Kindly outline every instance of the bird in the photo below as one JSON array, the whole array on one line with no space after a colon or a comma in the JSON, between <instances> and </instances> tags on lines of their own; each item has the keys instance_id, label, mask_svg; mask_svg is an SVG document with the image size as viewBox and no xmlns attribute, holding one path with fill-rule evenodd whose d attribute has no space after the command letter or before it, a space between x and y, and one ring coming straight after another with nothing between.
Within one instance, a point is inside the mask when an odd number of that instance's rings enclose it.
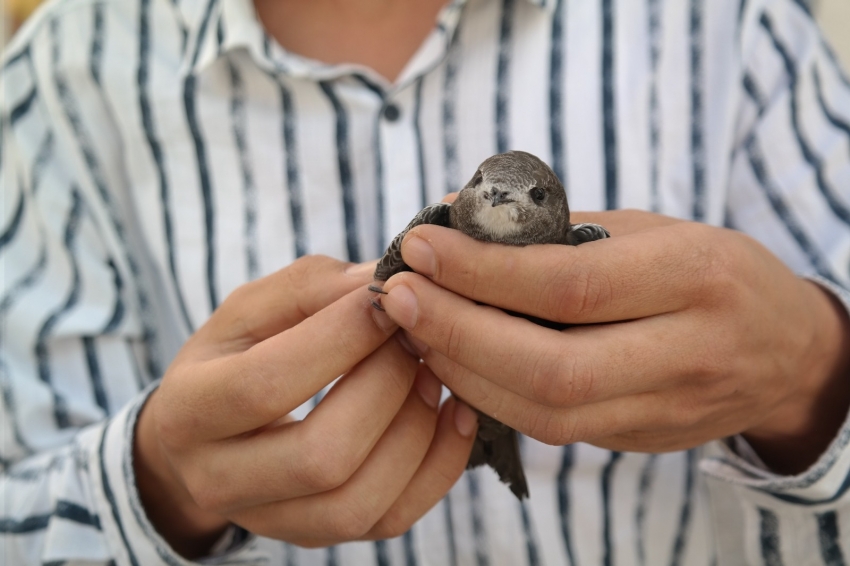
<instances>
[{"instance_id":1,"label":"bird","mask_svg":"<svg viewBox=\"0 0 850 566\"><path fill-rule=\"evenodd\" d=\"M394 274L413 270L403 262L400 245L409 230L423 224L432 224L456 229L480 241L519 246L538 244L576 245L610 237L610 233L601 225L588 223L571 224L566 192L559 178L549 166L535 155L522 151L508 151L485 159L465 186L460 190L454 203L440 203L427 206L418 213L402 232L394 238L377 264L369 290L384 295L383 284ZM468 470L485 464L491 466L519 500L529 497L528 485L521 461L518 432L476 408L479 426L467 466ZM523 317L543 326L559 330L569 326L516 312L506 311L511 315ZM376 309L383 310L379 297L371 302Z\"/></svg>"}]
</instances>

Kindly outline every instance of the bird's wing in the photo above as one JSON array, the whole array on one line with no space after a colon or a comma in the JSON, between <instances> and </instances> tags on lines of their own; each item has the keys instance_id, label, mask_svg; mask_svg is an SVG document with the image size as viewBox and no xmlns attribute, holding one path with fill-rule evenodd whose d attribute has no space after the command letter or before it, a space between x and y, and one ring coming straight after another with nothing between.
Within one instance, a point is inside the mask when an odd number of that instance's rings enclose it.
<instances>
[{"instance_id":1,"label":"bird's wing","mask_svg":"<svg viewBox=\"0 0 850 566\"><path fill-rule=\"evenodd\" d=\"M449 227L450 203L440 203L427 206L418 213L402 232L397 235L392 241L384 255L378 263L374 275L374 281L383 282L389 279L393 274L411 270L403 261L401 253L401 244L407 232L418 225L427 224L432 224Z\"/></svg>"},{"instance_id":2,"label":"bird's wing","mask_svg":"<svg viewBox=\"0 0 850 566\"><path fill-rule=\"evenodd\" d=\"M610 237L610 233L601 225L588 223L577 224L571 225L570 230L567 235L567 241L568 245L580 245L580 244Z\"/></svg>"}]
</instances>

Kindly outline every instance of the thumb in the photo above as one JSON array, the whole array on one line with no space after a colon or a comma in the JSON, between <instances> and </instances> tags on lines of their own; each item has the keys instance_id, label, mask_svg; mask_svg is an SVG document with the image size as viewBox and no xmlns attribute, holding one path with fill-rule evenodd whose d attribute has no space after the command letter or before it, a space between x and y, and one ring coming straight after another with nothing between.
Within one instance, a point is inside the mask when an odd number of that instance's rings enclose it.
<instances>
[{"instance_id":1,"label":"thumb","mask_svg":"<svg viewBox=\"0 0 850 566\"><path fill-rule=\"evenodd\" d=\"M302 257L283 269L239 287L229 295L199 332L205 334L205 339L220 343L225 342L236 342L239 350L243 350L298 324L357 288L371 282L375 263L353 264L339 261L329 257L317 255Z\"/></svg>"}]
</instances>

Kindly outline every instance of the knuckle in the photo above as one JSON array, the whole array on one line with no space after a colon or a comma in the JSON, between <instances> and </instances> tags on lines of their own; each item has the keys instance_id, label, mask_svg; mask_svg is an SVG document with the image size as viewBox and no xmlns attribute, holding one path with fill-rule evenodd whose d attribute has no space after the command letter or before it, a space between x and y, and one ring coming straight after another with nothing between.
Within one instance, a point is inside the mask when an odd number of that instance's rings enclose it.
<instances>
[{"instance_id":1,"label":"knuckle","mask_svg":"<svg viewBox=\"0 0 850 566\"><path fill-rule=\"evenodd\" d=\"M447 322L447 327L445 333L445 340L446 356L454 361L459 358L464 348L464 334L459 320L453 317L452 319Z\"/></svg>"},{"instance_id":2,"label":"knuckle","mask_svg":"<svg viewBox=\"0 0 850 566\"><path fill-rule=\"evenodd\" d=\"M213 482L206 482L195 483L187 485L187 489L195 503L201 510L209 512L221 512L226 507L228 502L220 489L213 489Z\"/></svg>"},{"instance_id":3,"label":"knuckle","mask_svg":"<svg viewBox=\"0 0 850 566\"><path fill-rule=\"evenodd\" d=\"M714 333L710 337L704 338L700 348L691 353L690 372L694 379L694 383L703 386L713 386L723 381L728 376L734 372L734 360L738 357L736 353L739 346L729 339L722 333Z\"/></svg>"},{"instance_id":4,"label":"knuckle","mask_svg":"<svg viewBox=\"0 0 850 566\"><path fill-rule=\"evenodd\" d=\"M375 524L369 532L370 538L381 539L386 539L395 538L403 535L412 527L412 523L406 520L403 514L395 510L390 510Z\"/></svg>"},{"instance_id":5,"label":"knuckle","mask_svg":"<svg viewBox=\"0 0 850 566\"><path fill-rule=\"evenodd\" d=\"M257 288L258 282L254 281L239 286L232 290L211 316L210 321L215 321L222 334L222 338L227 341L247 336L256 339L254 331L245 312L250 309L250 304Z\"/></svg>"},{"instance_id":6,"label":"knuckle","mask_svg":"<svg viewBox=\"0 0 850 566\"><path fill-rule=\"evenodd\" d=\"M175 387L167 387L172 384L164 383L149 401L153 416L154 429L161 444L172 451L179 453L192 446L196 441L197 428L193 426L194 422L200 420L190 406L187 411L185 405L187 401L183 399L180 393L174 391ZM175 389L182 389L179 385Z\"/></svg>"},{"instance_id":7,"label":"knuckle","mask_svg":"<svg viewBox=\"0 0 850 566\"><path fill-rule=\"evenodd\" d=\"M699 403L689 396L683 395L671 408L669 413L669 418L673 427L677 430L685 430L690 429L699 424L701 420L701 415Z\"/></svg>"},{"instance_id":8,"label":"knuckle","mask_svg":"<svg viewBox=\"0 0 850 566\"><path fill-rule=\"evenodd\" d=\"M570 418L555 411L547 411L544 413L536 415L530 436L546 444L554 446L561 446L574 443L579 440L579 424L576 419Z\"/></svg>"},{"instance_id":9,"label":"knuckle","mask_svg":"<svg viewBox=\"0 0 850 566\"><path fill-rule=\"evenodd\" d=\"M158 406L154 409L155 413L154 427L157 437L162 445L173 450L179 450L190 444L190 435L184 419L181 415L179 411L169 410L169 407Z\"/></svg>"},{"instance_id":10,"label":"knuckle","mask_svg":"<svg viewBox=\"0 0 850 566\"><path fill-rule=\"evenodd\" d=\"M346 462L346 458L329 446L324 438L316 438L317 434L308 434L309 439L300 443L305 449L299 450L300 457L294 471L295 480L313 493L318 493L332 490L341 486L349 479L353 471L352 466Z\"/></svg>"},{"instance_id":11,"label":"knuckle","mask_svg":"<svg viewBox=\"0 0 850 566\"><path fill-rule=\"evenodd\" d=\"M315 263L315 256L302 256L290 264L285 271L289 283L292 287L299 288L304 286L312 265Z\"/></svg>"},{"instance_id":12,"label":"knuckle","mask_svg":"<svg viewBox=\"0 0 850 566\"><path fill-rule=\"evenodd\" d=\"M250 414L263 415L270 419L274 416L281 417L281 401L289 398L288 389L288 381L284 379L275 379L269 372L267 365L244 353L240 353L229 360L227 370L233 378L228 384L228 403Z\"/></svg>"},{"instance_id":13,"label":"knuckle","mask_svg":"<svg viewBox=\"0 0 850 566\"><path fill-rule=\"evenodd\" d=\"M696 239L690 247L693 259L684 265L692 266L689 274L691 287L700 296L710 300L727 302L736 298L740 284L740 275L735 273L734 267L740 259L738 250L739 246L726 244L728 238L709 227L699 225L692 227ZM713 232L704 233L709 230Z\"/></svg>"},{"instance_id":14,"label":"knuckle","mask_svg":"<svg viewBox=\"0 0 850 566\"><path fill-rule=\"evenodd\" d=\"M240 305L244 304L252 295L257 283L254 282L248 282L233 289L223 302L221 306L221 311L233 312L234 315L238 313Z\"/></svg>"},{"instance_id":15,"label":"knuckle","mask_svg":"<svg viewBox=\"0 0 850 566\"><path fill-rule=\"evenodd\" d=\"M561 355L552 360L551 356L540 355L531 365L530 380L532 395L532 399L537 402L552 407L566 407L578 404L590 397L593 384L592 372L582 360L580 356L570 355Z\"/></svg>"},{"instance_id":16,"label":"knuckle","mask_svg":"<svg viewBox=\"0 0 850 566\"><path fill-rule=\"evenodd\" d=\"M290 284L295 288L300 289L308 286L315 277L317 271L326 271L333 267L336 267L342 263L327 256L321 255L306 255L297 259L288 266L285 270Z\"/></svg>"},{"instance_id":17,"label":"knuckle","mask_svg":"<svg viewBox=\"0 0 850 566\"><path fill-rule=\"evenodd\" d=\"M466 276L465 286L469 296L473 297L486 296L481 294L486 292L488 286L487 278L480 265L477 265L472 268L463 271Z\"/></svg>"},{"instance_id":18,"label":"knuckle","mask_svg":"<svg viewBox=\"0 0 850 566\"><path fill-rule=\"evenodd\" d=\"M596 309L610 297L613 287L603 271L598 269L593 270L586 266L579 265L573 262L566 262L560 267L560 272L545 285L544 300L547 311L552 313L557 319L565 322L580 321L593 314Z\"/></svg>"},{"instance_id":19,"label":"knuckle","mask_svg":"<svg viewBox=\"0 0 850 566\"><path fill-rule=\"evenodd\" d=\"M576 282L576 287L579 291L579 295L574 305L574 315L579 319L584 319L591 315L605 301L611 296L612 284L602 272L593 273L588 271L581 271Z\"/></svg>"},{"instance_id":20,"label":"knuckle","mask_svg":"<svg viewBox=\"0 0 850 566\"><path fill-rule=\"evenodd\" d=\"M190 496L199 508L209 512L222 513L229 509L236 501L236 497L226 486L231 484L226 476L220 469L216 471L216 465L196 467L184 473L184 484Z\"/></svg>"},{"instance_id":21,"label":"knuckle","mask_svg":"<svg viewBox=\"0 0 850 566\"><path fill-rule=\"evenodd\" d=\"M357 501L346 498L334 506L330 506L326 515L326 529L331 537L344 541L349 541L363 538L370 530L376 521L369 509Z\"/></svg>"},{"instance_id":22,"label":"knuckle","mask_svg":"<svg viewBox=\"0 0 850 566\"><path fill-rule=\"evenodd\" d=\"M562 406L568 403L572 397L571 381L563 375L559 363L554 363L546 355L539 355L536 360L531 361L530 380L532 400L550 406Z\"/></svg>"}]
</instances>

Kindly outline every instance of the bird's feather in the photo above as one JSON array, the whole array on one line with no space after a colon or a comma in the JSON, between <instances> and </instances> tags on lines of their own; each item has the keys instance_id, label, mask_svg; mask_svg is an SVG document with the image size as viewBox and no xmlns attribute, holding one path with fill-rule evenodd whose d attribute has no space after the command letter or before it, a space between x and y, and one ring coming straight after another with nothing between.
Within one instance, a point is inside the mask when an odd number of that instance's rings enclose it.
<instances>
[{"instance_id":1,"label":"bird's feather","mask_svg":"<svg viewBox=\"0 0 850 566\"><path fill-rule=\"evenodd\" d=\"M403 262L401 251L401 244L406 234L414 227L425 224L433 224L447 227L450 225L449 214L451 203L439 203L427 206L418 213L402 232L393 239L386 252L377 265L374 275L375 282L384 282L397 273L412 270Z\"/></svg>"},{"instance_id":2,"label":"bird's feather","mask_svg":"<svg viewBox=\"0 0 850 566\"><path fill-rule=\"evenodd\" d=\"M552 170L535 156L524 152L513 151L488 158L483 162L471 180L460 192L454 204L435 204L424 208L392 242L378 264L374 274L375 285L369 288L381 294L383 283L396 273L411 270L402 259L401 244L408 231L418 225L433 224L454 228L478 240L521 246L533 244L557 244L576 245L609 237L607 230L596 224L569 224L569 209L564 188ZM478 410L479 426L467 468L488 464L519 499L528 497L527 481L522 467L517 431ZM560 330L570 326L515 312L506 311L512 315L522 317L545 327ZM383 310L378 300L372 300L374 307Z\"/></svg>"},{"instance_id":3,"label":"bird's feather","mask_svg":"<svg viewBox=\"0 0 850 566\"><path fill-rule=\"evenodd\" d=\"M467 469L484 465L488 465L494 469L503 483L507 484L516 497L520 499L529 497L528 486L522 465L517 432L511 428L480 411L476 411L478 415L479 427L467 465Z\"/></svg>"}]
</instances>

